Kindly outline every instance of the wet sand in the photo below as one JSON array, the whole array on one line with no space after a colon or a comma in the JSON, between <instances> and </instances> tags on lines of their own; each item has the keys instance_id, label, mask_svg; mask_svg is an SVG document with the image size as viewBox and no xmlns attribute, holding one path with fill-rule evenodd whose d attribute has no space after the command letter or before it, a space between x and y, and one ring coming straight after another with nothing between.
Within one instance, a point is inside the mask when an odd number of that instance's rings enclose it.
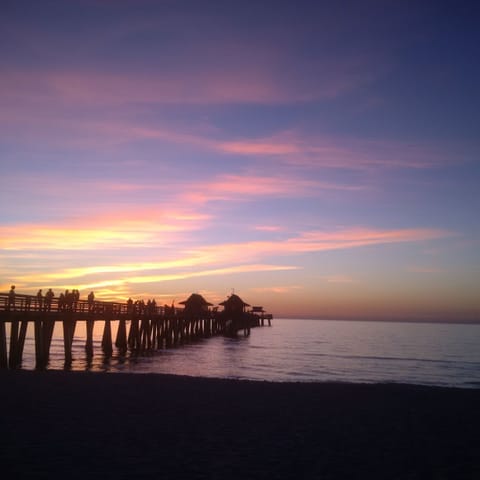
<instances>
[{"instance_id":1,"label":"wet sand","mask_svg":"<svg viewBox=\"0 0 480 480\"><path fill-rule=\"evenodd\" d=\"M480 479L480 390L456 389L402 385L306 384L235 381L160 375L102 374L97 373L0 371L0 470L3 478L145 479L149 478L254 479Z\"/></svg>"}]
</instances>

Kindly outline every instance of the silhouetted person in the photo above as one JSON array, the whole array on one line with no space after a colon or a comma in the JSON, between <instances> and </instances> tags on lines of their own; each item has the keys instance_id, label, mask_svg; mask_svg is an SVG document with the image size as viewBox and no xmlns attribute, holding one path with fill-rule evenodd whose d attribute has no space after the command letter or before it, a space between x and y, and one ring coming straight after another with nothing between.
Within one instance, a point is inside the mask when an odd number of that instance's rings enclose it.
<instances>
[{"instance_id":1,"label":"silhouetted person","mask_svg":"<svg viewBox=\"0 0 480 480\"><path fill-rule=\"evenodd\" d=\"M59 297L58 303L58 307L59 311L64 311L65 309L65 294L63 293L61 293Z\"/></svg>"},{"instance_id":2,"label":"silhouetted person","mask_svg":"<svg viewBox=\"0 0 480 480\"><path fill-rule=\"evenodd\" d=\"M42 289L39 289L36 296L37 300L37 306L39 311L43 310L42 309L43 304L43 300Z\"/></svg>"},{"instance_id":3,"label":"silhouetted person","mask_svg":"<svg viewBox=\"0 0 480 480\"><path fill-rule=\"evenodd\" d=\"M8 309L12 309L15 310L15 285L12 285L10 291L9 290L8 303Z\"/></svg>"},{"instance_id":4,"label":"silhouetted person","mask_svg":"<svg viewBox=\"0 0 480 480\"><path fill-rule=\"evenodd\" d=\"M51 305L54 297L54 293L51 288L50 288L45 295L45 311L51 311Z\"/></svg>"},{"instance_id":5,"label":"silhouetted person","mask_svg":"<svg viewBox=\"0 0 480 480\"><path fill-rule=\"evenodd\" d=\"M87 298L88 302L88 309L90 313L94 311L94 302L95 296L93 291L91 291L88 296Z\"/></svg>"},{"instance_id":6,"label":"silhouetted person","mask_svg":"<svg viewBox=\"0 0 480 480\"><path fill-rule=\"evenodd\" d=\"M130 314L133 312L133 301L130 297L127 302L127 313Z\"/></svg>"},{"instance_id":7,"label":"silhouetted person","mask_svg":"<svg viewBox=\"0 0 480 480\"><path fill-rule=\"evenodd\" d=\"M65 295L65 303L68 311L73 311L74 297L74 293L73 289L71 292L68 290L66 290Z\"/></svg>"},{"instance_id":8,"label":"silhouetted person","mask_svg":"<svg viewBox=\"0 0 480 480\"><path fill-rule=\"evenodd\" d=\"M72 290L73 300L73 310L76 311L78 302L80 298L80 294L78 290L77 289L73 289L75 290Z\"/></svg>"}]
</instances>

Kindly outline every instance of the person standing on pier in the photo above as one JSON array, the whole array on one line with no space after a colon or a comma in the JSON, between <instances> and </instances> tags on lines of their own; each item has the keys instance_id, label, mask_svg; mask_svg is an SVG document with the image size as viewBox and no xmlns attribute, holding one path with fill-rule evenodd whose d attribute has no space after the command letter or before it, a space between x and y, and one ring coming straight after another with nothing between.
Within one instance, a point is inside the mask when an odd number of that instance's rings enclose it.
<instances>
[{"instance_id":1,"label":"person standing on pier","mask_svg":"<svg viewBox=\"0 0 480 480\"><path fill-rule=\"evenodd\" d=\"M73 296L73 310L75 311L77 310L77 306L80 298L80 292L76 289L75 288L72 292Z\"/></svg>"},{"instance_id":2,"label":"person standing on pier","mask_svg":"<svg viewBox=\"0 0 480 480\"><path fill-rule=\"evenodd\" d=\"M15 285L12 285L10 291L9 290L8 303L8 307L9 311L11 309L15 310Z\"/></svg>"},{"instance_id":3,"label":"person standing on pier","mask_svg":"<svg viewBox=\"0 0 480 480\"><path fill-rule=\"evenodd\" d=\"M60 293L58 301L58 310L60 311L64 311L65 309L65 297L64 293Z\"/></svg>"},{"instance_id":4,"label":"person standing on pier","mask_svg":"<svg viewBox=\"0 0 480 480\"><path fill-rule=\"evenodd\" d=\"M65 307L67 311L73 311L73 291L71 292L67 289L65 292L64 296L65 300Z\"/></svg>"},{"instance_id":5,"label":"person standing on pier","mask_svg":"<svg viewBox=\"0 0 480 480\"><path fill-rule=\"evenodd\" d=\"M45 311L51 312L51 307L52 301L54 297L54 293L51 288L50 288L45 295Z\"/></svg>"},{"instance_id":6,"label":"person standing on pier","mask_svg":"<svg viewBox=\"0 0 480 480\"><path fill-rule=\"evenodd\" d=\"M37 301L37 308L40 312L42 310L43 302L42 288L41 290L40 288L36 295Z\"/></svg>"},{"instance_id":7,"label":"person standing on pier","mask_svg":"<svg viewBox=\"0 0 480 480\"><path fill-rule=\"evenodd\" d=\"M95 298L94 293L92 290L87 297L88 303L88 309L90 313L93 313L94 309L94 300Z\"/></svg>"}]
</instances>

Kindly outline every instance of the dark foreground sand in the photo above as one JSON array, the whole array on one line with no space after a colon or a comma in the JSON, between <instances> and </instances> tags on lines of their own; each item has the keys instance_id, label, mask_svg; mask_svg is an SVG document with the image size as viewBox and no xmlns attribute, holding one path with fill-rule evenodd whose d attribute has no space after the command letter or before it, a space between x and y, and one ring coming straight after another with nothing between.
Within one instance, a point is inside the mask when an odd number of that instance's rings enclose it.
<instances>
[{"instance_id":1,"label":"dark foreground sand","mask_svg":"<svg viewBox=\"0 0 480 480\"><path fill-rule=\"evenodd\" d=\"M28 478L140 479L144 478L265 479L295 478L322 479L480 479L480 390L443 389L401 385L283 384L248 382L155 375L6 371L0 373L1 396L0 405L0 476L5 479Z\"/></svg>"}]
</instances>

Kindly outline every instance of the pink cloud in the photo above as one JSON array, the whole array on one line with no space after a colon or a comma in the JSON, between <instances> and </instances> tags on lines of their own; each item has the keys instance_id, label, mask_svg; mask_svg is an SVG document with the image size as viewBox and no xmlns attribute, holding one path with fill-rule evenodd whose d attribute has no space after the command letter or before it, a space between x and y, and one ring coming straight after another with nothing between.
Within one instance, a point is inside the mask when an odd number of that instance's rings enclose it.
<instances>
[{"instance_id":1,"label":"pink cloud","mask_svg":"<svg viewBox=\"0 0 480 480\"><path fill-rule=\"evenodd\" d=\"M216 148L230 154L255 155L289 155L302 153L302 147L294 143L287 143L275 142L273 138L270 142L267 138L266 140L254 141L239 141L225 142L217 144Z\"/></svg>"},{"instance_id":2,"label":"pink cloud","mask_svg":"<svg viewBox=\"0 0 480 480\"><path fill-rule=\"evenodd\" d=\"M317 251L339 249L357 247L377 244L381 244L422 241L448 237L455 235L451 232L438 229L427 229L423 228L413 229L381 230L376 230L364 228L357 228L347 230L332 232L307 232L297 238L287 240L287 243L294 249L300 252Z\"/></svg>"},{"instance_id":3,"label":"pink cloud","mask_svg":"<svg viewBox=\"0 0 480 480\"><path fill-rule=\"evenodd\" d=\"M281 157L284 163L296 166L311 167L323 167L357 169L385 167L398 168L427 168L446 162L446 156L444 149L424 144L403 143L398 141L372 140L318 136L309 136L295 131L279 132L272 136L254 140L248 139L219 143L215 147L226 153L250 156L276 156Z\"/></svg>"},{"instance_id":4,"label":"pink cloud","mask_svg":"<svg viewBox=\"0 0 480 480\"><path fill-rule=\"evenodd\" d=\"M328 232L318 231L307 232L281 241L254 241L237 244L228 244L203 247L190 251L190 254L200 256L221 262L232 262L250 261L256 258L270 257L280 255L287 255L355 248L374 245L389 244L409 242L421 242L455 236L453 232L437 229L412 229L378 230L363 228L351 228L353 229L340 230Z\"/></svg>"},{"instance_id":5,"label":"pink cloud","mask_svg":"<svg viewBox=\"0 0 480 480\"><path fill-rule=\"evenodd\" d=\"M25 73L17 71L3 72L0 87L4 91L3 99L12 102L16 99L23 104L39 105L50 101L57 106L116 106L134 103L191 104L234 103L285 103L308 100L317 95L306 95L281 84L278 78L266 72L239 69L235 71L192 72L184 73L141 74L76 71L41 71Z\"/></svg>"},{"instance_id":6,"label":"pink cloud","mask_svg":"<svg viewBox=\"0 0 480 480\"><path fill-rule=\"evenodd\" d=\"M295 130L279 132L262 138L221 138L222 132L207 125L175 128L168 124L152 125L140 120L132 121L127 118L142 118L138 113L141 108L135 102L160 102L162 94L173 100L176 96L150 78L143 80L151 86L139 83L137 94L129 92L136 82L128 78L116 80L100 75L98 82L101 87L99 92L89 82L97 83L96 77L85 77L85 88L80 88L77 83L83 84L82 76L70 83L69 78L77 78L75 74L60 74L51 85L45 79L41 94L32 94L33 85L20 78L16 87L16 76L8 81L0 79L0 93L2 89L2 80L5 84L3 99L1 94L0 122L8 135L47 140L51 143L85 149L92 148L114 148L135 140L154 140L173 143L225 154L252 158L278 166L308 169L329 168L376 171L379 167L388 168L427 168L452 163L452 151L461 151L461 147L450 145L432 145L421 143L328 136L320 134L309 134ZM122 104L122 116L110 114L108 108L100 114L96 111L71 119L70 101L82 111L87 106L98 106L109 101L110 95L112 103L116 97L120 103L125 96L132 101L132 105ZM214 102L213 97L203 93L199 97ZM214 94L218 95L218 90L213 86ZM58 134L52 136L52 129ZM172 83L179 89L176 81Z\"/></svg>"},{"instance_id":7,"label":"pink cloud","mask_svg":"<svg viewBox=\"0 0 480 480\"><path fill-rule=\"evenodd\" d=\"M280 226L276 225L258 225L253 227L255 229L253 230L268 232L276 232L281 231L284 229Z\"/></svg>"},{"instance_id":8,"label":"pink cloud","mask_svg":"<svg viewBox=\"0 0 480 480\"><path fill-rule=\"evenodd\" d=\"M244 174L246 175L222 175L211 181L203 182L199 185L191 185L188 189L188 193L184 197L194 204L203 203L219 200L246 201L261 197L305 197L321 195L325 191L337 190L342 191L358 191L364 188L360 186L341 184L330 182L313 180L285 175L264 176Z\"/></svg>"},{"instance_id":9,"label":"pink cloud","mask_svg":"<svg viewBox=\"0 0 480 480\"><path fill-rule=\"evenodd\" d=\"M175 65L147 72L130 69L110 71L106 69L83 67L76 69L59 68L50 70L40 68L25 70L4 68L0 76L0 92L4 92L3 99L15 103L40 105L46 103L62 106L114 106L143 103L182 104L199 104L250 103L273 104L295 103L336 97L372 81L382 69L372 67L372 59L336 59L318 58L315 63L303 61L296 53L287 49L279 50L277 46L260 45L246 39L241 43L224 41L211 43L203 37L208 47L192 46L193 55L198 48L198 56L205 57L202 62L185 59L181 69ZM291 68L291 62L295 62L295 69Z\"/></svg>"}]
</instances>

